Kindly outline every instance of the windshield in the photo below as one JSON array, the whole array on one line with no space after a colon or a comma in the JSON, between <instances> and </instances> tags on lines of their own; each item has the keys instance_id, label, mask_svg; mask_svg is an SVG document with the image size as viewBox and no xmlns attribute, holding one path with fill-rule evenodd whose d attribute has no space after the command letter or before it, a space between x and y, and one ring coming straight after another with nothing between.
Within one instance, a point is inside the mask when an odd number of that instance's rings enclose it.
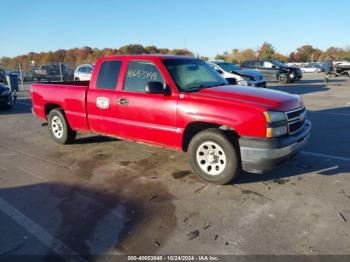
<instances>
[{"instance_id":1,"label":"windshield","mask_svg":"<svg viewBox=\"0 0 350 262\"><path fill-rule=\"evenodd\" d=\"M228 72L237 71L235 70L240 70L240 67L237 65L230 63L215 63L225 71Z\"/></svg>"},{"instance_id":2,"label":"windshield","mask_svg":"<svg viewBox=\"0 0 350 262\"><path fill-rule=\"evenodd\" d=\"M277 60L273 60L270 62L279 67L286 67L288 66L284 63Z\"/></svg>"},{"instance_id":3,"label":"windshield","mask_svg":"<svg viewBox=\"0 0 350 262\"><path fill-rule=\"evenodd\" d=\"M163 61L164 64L172 78L175 82L178 88L182 91L196 91L201 89L206 88L223 85L228 85L229 83L222 77L210 66L202 60L196 59L168 59Z\"/></svg>"}]
</instances>

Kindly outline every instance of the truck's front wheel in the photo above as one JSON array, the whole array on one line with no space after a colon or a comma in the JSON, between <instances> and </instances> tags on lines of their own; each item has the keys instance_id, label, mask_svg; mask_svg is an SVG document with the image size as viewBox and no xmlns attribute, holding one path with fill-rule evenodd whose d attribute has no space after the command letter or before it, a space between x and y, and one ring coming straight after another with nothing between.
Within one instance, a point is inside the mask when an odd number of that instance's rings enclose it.
<instances>
[{"instance_id":1,"label":"truck's front wheel","mask_svg":"<svg viewBox=\"0 0 350 262\"><path fill-rule=\"evenodd\" d=\"M239 174L240 168L238 153L232 142L225 136L224 132L218 129L207 129L194 136L189 145L189 149L188 151L190 163L193 169L200 177L206 181L217 184L226 184L230 182Z\"/></svg>"},{"instance_id":2,"label":"truck's front wheel","mask_svg":"<svg viewBox=\"0 0 350 262\"><path fill-rule=\"evenodd\" d=\"M279 83L283 84L287 84L289 82L288 79L287 75L283 73L279 75L278 78Z\"/></svg>"},{"instance_id":3,"label":"truck's front wheel","mask_svg":"<svg viewBox=\"0 0 350 262\"><path fill-rule=\"evenodd\" d=\"M51 110L48 116L48 126L53 139L58 143L63 144L68 144L72 142L75 139L76 133L75 131L71 129L66 119L62 110L60 109L55 109Z\"/></svg>"}]
</instances>

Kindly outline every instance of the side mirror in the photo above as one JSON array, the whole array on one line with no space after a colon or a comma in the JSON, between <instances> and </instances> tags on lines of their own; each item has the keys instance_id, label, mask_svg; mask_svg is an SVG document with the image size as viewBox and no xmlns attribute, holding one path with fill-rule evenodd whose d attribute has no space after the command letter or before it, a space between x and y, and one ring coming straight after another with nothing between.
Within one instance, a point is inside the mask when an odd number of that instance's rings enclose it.
<instances>
[{"instance_id":1,"label":"side mirror","mask_svg":"<svg viewBox=\"0 0 350 262\"><path fill-rule=\"evenodd\" d=\"M222 75L224 72L222 70L218 69L216 71L220 74Z\"/></svg>"},{"instance_id":2,"label":"side mirror","mask_svg":"<svg viewBox=\"0 0 350 262\"><path fill-rule=\"evenodd\" d=\"M158 82L150 81L152 82L148 82L145 88L145 92L147 93L154 94L165 94L165 91L164 86L162 82Z\"/></svg>"},{"instance_id":3,"label":"side mirror","mask_svg":"<svg viewBox=\"0 0 350 262\"><path fill-rule=\"evenodd\" d=\"M272 68L274 69L278 68L274 65L272 65Z\"/></svg>"}]
</instances>

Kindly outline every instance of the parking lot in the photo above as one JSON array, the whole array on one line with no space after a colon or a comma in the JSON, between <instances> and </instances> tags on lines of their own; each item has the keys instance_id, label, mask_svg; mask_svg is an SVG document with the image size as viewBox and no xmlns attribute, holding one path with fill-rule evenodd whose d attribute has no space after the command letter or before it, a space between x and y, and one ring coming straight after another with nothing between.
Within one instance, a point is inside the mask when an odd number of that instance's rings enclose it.
<instances>
[{"instance_id":1,"label":"parking lot","mask_svg":"<svg viewBox=\"0 0 350 262\"><path fill-rule=\"evenodd\" d=\"M301 95L308 110L308 117L313 123L312 134L308 145L290 163L265 175L243 174L232 185L218 186L202 182L192 173L185 154L165 149L88 134L79 134L75 144L64 146L54 143L45 127L31 113L31 102L27 91L21 91L19 101L11 111L0 111L0 222L1 226L0 243L0 255L80 255L151 254L190 254L281 255L350 254L350 78L335 78L326 86L322 74L308 74L300 82L283 86L273 83L268 84L270 88Z\"/></svg>"}]
</instances>

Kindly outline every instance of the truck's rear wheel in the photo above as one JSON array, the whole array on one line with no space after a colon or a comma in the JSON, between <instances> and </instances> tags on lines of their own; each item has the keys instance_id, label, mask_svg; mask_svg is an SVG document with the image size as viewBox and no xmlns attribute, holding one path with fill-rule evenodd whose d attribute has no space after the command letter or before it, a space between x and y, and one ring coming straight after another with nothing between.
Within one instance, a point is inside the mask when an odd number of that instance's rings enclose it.
<instances>
[{"instance_id":1,"label":"truck's rear wheel","mask_svg":"<svg viewBox=\"0 0 350 262\"><path fill-rule=\"evenodd\" d=\"M222 131L218 129L207 129L194 136L189 145L188 155L190 163L193 169L200 177L206 181L217 184L226 184L230 182L239 174L240 170L239 157L236 149L232 142L228 139Z\"/></svg>"},{"instance_id":2,"label":"truck's rear wheel","mask_svg":"<svg viewBox=\"0 0 350 262\"><path fill-rule=\"evenodd\" d=\"M70 128L70 127L66 119L62 110L60 109L54 109L52 110L51 110L48 116L48 126L53 139L58 143L63 144L67 144L72 143L75 138L76 134L76 132Z\"/></svg>"}]
</instances>

